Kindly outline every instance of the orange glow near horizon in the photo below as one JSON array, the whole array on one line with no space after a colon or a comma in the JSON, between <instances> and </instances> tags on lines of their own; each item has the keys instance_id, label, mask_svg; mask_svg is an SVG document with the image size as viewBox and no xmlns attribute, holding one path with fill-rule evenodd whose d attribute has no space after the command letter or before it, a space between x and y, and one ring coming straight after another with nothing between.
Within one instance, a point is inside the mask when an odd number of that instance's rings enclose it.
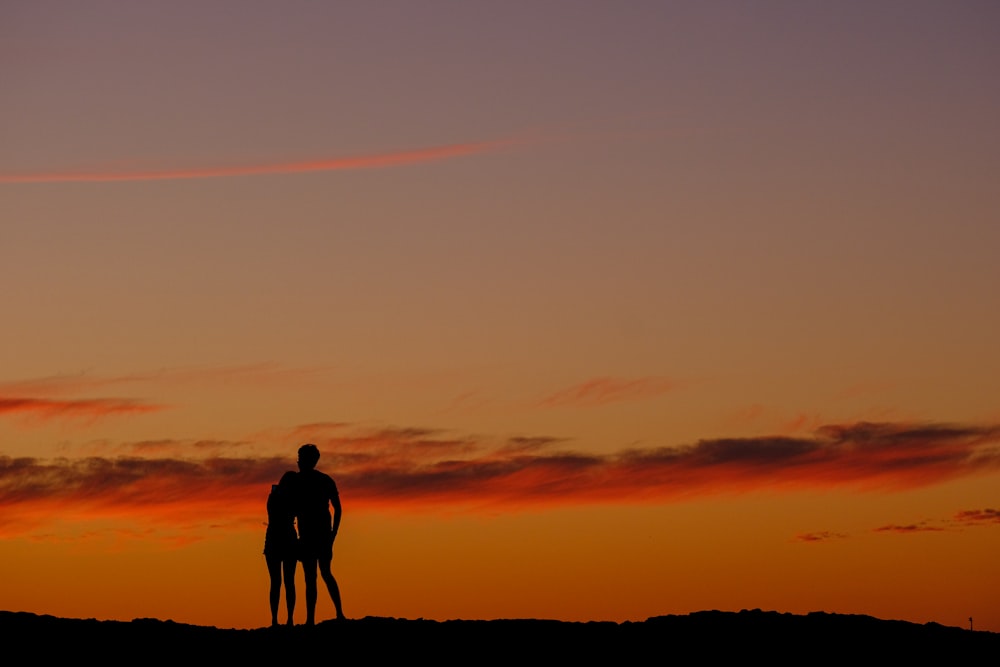
<instances>
[{"instance_id":1,"label":"orange glow near horizon","mask_svg":"<svg viewBox=\"0 0 1000 667\"><path fill-rule=\"evenodd\" d=\"M735 514L723 502L692 512L692 507L632 509L569 509L523 515L484 517L463 515L423 517L347 512L334 566L351 616L392 614L409 618L552 618L566 620L643 620L649 616L711 609L765 608L800 613L829 609L923 622L943 617L959 625L970 605L987 625L984 591L996 583L986 552L997 547L996 531L988 528L922 536L888 536L870 531L819 544L802 544L782 536L780 526L801 519L781 501L751 496ZM52 583L41 591L29 577L12 581L4 595L17 608L61 615L124 619L154 615L179 621L227 627L259 627L266 616L266 573L260 551L264 529L208 530L197 536L164 533L154 523L148 531L130 531L117 535L102 529L67 542L7 540L0 548L4 561L27 572L43 572L62 549L73 554L73 565L47 574ZM946 585L969 601L964 609L944 600L927 605L943 583L921 575L924 566L905 555L917 548L929 562L939 562L957 540L969 554L967 574L952 572ZM857 603L857 595L866 588L890 585L896 594L877 603ZM99 595L102 580L120 580L127 586L108 599ZM773 525L764 527L751 518L759 508L769 508ZM193 590L188 581L207 577L213 585ZM319 614L330 616L329 600L320 598ZM808 553L810 566L795 565ZM865 558L866 568L856 568L857 558ZM692 522L705 524L692 534ZM395 545L409 545L402 553Z\"/></svg>"}]
</instances>

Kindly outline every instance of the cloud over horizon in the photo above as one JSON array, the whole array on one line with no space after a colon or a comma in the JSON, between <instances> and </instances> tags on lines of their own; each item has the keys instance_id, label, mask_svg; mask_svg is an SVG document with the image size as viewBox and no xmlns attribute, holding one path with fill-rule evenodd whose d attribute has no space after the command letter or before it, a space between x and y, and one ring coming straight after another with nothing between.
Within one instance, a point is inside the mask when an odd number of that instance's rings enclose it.
<instances>
[{"instance_id":1,"label":"cloud over horizon","mask_svg":"<svg viewBox=\"0 0 1000 667\"><path fill-rule=\"evenodd\" d=\"M432 510L440 508L493 511L573 505L659 503L695 496L833 488L891 491L930 485L952 479L1000 470L1000 429L993 427L861 423L825 426L808 438L777 437L703 440L688 446L622 450L605 455L562 449L566 442L555 438L513 438L493 444L432 429L406 428L350 433L340 424L312 424L312 439L324 453L319 466L334 476L351 510ZM5 508L0 534L45 521L46 515L111 516L140 516L172 522L261 515L269 486L294 465L294 455L262 457L223 457L212 454L219 443L189 449L208 457L140 457L134 456L43 459L0 457L0 502ZM881 531L918 530L916 526L884 526ZM986 510L975 516L992 521L995 515ZM159 441L148 441L150 451L156 451Z\"/></svg>"}]
</instances>

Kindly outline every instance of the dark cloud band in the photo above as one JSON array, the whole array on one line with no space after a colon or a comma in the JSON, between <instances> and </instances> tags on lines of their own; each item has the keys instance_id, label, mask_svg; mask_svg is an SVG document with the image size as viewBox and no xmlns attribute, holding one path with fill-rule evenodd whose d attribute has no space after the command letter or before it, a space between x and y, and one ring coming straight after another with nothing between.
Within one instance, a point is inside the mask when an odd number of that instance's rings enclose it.
<instances>
[{"instance_id":1,"label":"dark cloud band","mask_svg":"<svg viewBox=\"0 0 1000 667\"><path fill-rule=\"evenodd\" d=\"M472 439L448 438L443 433L422 429L396 429L351 436L338 425L316 440L324 454L320 467L335 475L346 503L358 508L401 510L445 505L495 509L585 504L666 502L680 497L753 491L841 487L890 490L916 487L1000 469L1000 431L995 427L882 424L862 424L825 426L808 438L782 437L704 440L690 446L624 450L603 456L558 448L566 443L554 438L519 438L489 447ZM12 514L35 503L56 503L108 513L131 512L140 507L196 510L216 516L259 512L269 484L295 465L291 455L265 458L179 458L97 457L47 460L0 457L0 503ZM965 520L994 520L991 511Z\"/></svg>"}]
</instances>

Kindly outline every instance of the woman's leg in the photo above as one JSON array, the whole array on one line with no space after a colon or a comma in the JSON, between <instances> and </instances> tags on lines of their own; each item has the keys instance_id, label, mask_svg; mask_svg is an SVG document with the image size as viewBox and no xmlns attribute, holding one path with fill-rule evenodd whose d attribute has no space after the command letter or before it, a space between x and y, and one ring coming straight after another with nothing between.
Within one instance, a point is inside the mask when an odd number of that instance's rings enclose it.
<instances>
[{"instance_id":1,"label":"woman's leg","mask_svg":"<svg viewBox=\"0 0 1000 667\"><path fill-rule=\"evenodd\" d=\"M282 559L267 554L265 557L270 579L269 595L269 599L271 615L271 626L278 626L278 608L280 599Z\"/></svg>"}]
</instances>

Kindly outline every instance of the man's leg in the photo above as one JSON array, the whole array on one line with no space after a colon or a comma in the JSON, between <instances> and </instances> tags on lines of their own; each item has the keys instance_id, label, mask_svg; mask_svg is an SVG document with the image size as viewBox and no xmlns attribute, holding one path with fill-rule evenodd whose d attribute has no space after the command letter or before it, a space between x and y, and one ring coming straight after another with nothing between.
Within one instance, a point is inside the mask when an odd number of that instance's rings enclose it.
<instances>
[{"instance_id":1,"label":"man's leg","mask_svg":"<svg viewBox=\"0 0 1000 667\"><path fill-rule=\"evenodd\" d=\"M314 558L304 558L302 562L304 575L307 611L306 625L311 626L315 624L315 611L317 600L317 560Z\"/></svg>"},{"instance_id":2,"label":"man's leg","mask_svg":"<svg viewBox=\"0 0 1000 667\"><path fill-rule=\"evenodd\" d=\"M294 609L296 601L295 576L297 561L293 558L289 558L283 562L283 571L285 588L287 615L287 625L292 627Z\"/></svg>"},{"instance_id":3,"label":"man's leg","mask_svg":"<svg viewBox=\"0 0 1000 667\"><path fill-rule=\"evenodd\" d=\"M331 560L321 559L319 562L320 573L325 583L336 610L338 620L345 618L342 606L339 587L331 571ZM315 577L314 579L314 588L315 586Z\"/></svg>"}]
</instances>

